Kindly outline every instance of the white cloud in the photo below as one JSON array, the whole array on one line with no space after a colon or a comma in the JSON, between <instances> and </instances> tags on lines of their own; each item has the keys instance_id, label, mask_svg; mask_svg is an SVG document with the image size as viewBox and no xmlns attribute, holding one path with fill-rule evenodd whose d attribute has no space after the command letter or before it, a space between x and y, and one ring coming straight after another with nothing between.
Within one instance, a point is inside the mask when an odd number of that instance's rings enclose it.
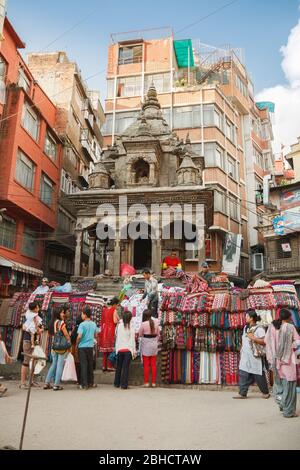
<instances>
[{"instance_id":1,"label":"white cloud","mask_svg":"<svg viewBox=\"0 0 300 470\"><path fill-rule=\"evenodd\" d=\"M296 142L298 136L300 136L300 46L300 18L297 25L291 29L286 45L280 48L283 58L281 65L286 77L288 83L285 85L277 85L273 87L264 89L255 97L256 101L271 101L275 103L275 121L273 125L274 139L274 151L279 153L281 144L288 146Z\"/></svg>"}]
</instances>

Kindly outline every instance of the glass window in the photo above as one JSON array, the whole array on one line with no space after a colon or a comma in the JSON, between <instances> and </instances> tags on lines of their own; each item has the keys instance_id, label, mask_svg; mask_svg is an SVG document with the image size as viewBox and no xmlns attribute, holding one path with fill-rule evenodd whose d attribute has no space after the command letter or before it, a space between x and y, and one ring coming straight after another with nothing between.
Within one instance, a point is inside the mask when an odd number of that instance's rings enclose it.
<instances>
[{"instance_id":1,"label":"glass window","mask_svg":"<svg viewBox=\"0 0 300 470\"><path fill-rule=\"evenodd\" d=\"M6 77L7 69L7 64L5 60L4 60L2 56L0 56L0 80L5 81Z\"/></svg>"},{"instance_id":2,"label":"glass window","mask_svg":"<svg viewBox=\"0 0 300 470\"><path fill-rule=\"evenodd\" d=\"M16 233L16 224L15 220L6 216L3 216L3 220L0 224L0 246L2 246L9 249L14 249L15 247Z\"/></svg>"},{"instance_id":3,"label":"glass window","mask_svg":"<svg viewBox=\"0 0 300 470\"><path fill-rule=\"evenodd\" d=\"M54 185L50 179L44 174L42 173L41 177L40 188L40 198L44 203L50 207L52 206L53 198Z\"/></svg>"},{"instance_id":4,"label":"glass window","mask_svg":"<svg viewBox=\"0 0 300 470\"><path fill-rule=\"evenodd\" d=\"M138 111L133 111L135 112L122 113L118 113L116 114L115 125L115 134L120 134L124 132L136 119L137 118L139 113Z\"/></svg>"},{"instance_id":5,"label":"glass window","mask_svg":"<svg viewBox=\"0 0 300 470\"><path fill-rule=\"evenodd\" d=\"M34 183L34 178L36 165L20 150L18 150L17 160L16 165L16 179L19 183L30 191L33 191Z\"/></svg>"},{"instance_id":6,"label":"glass window","mask_svg":"<svg viewBox=\"0 0 300 470\"><path fill-rule=\"evenodd\" d=\"M238 218L238 203L237 199L232 196L230 196L229 201L229 205L230 217L237 220Z\"/></svg>"},{"instance_id":7,"label":"glass window","mask_svg":"<svg viewBox=\"0 0 300 470\"><path fill-rule=\"evenodd\" d=\"M55 139L51 136L49 132L46 133L45 141L45 145L44 152L54 161L56 161L57 153L57 145Z\"/></svg>"},{"instance_id":8,"label":"glass window","mask_svg":"<svg viewBox=\"0 0 300 470\"><path fill-rule=\"evenodd\" d=\"M30 90L30 84L31 84L30 80L27 76L23 69L21 67L19 70L19 74L18 83L19 87L23 88L28 94Z\"/></svg>"},{"instance_id":9,"label":"glass window","mask_svg":"<svg viewBox=\"0 0 300 470\"><path fill-rule=\"evenodd\" d=\"M145 75L144 90L144 94L146 94L147 93L149 88L152 84L153 83L156 89L157 93L163 93L170 92L170 73L160 73L162 74Z\"/></svg>"},{"instance_id":10,"label":"glass window","mask_svg":"<svg viewBox=\"0 0 300 470\"><path fill-rule=\"evenodd\" d=\"M32 257L36 257L38 244L36 237L36 233L29 228L25 226L24 229L23 238L22 249L22 253L28 256Z\"/></svg>"},{"instance_id":11,"label":"glass window","mask_svg":"<svg viewBox=\"0 0 300 470\"><path fill-rule=\"evenodd\" d=\"M64 212L61 210L59 210L58 215L58 225L61 230L67 233L72 233L74 229L75 225L75 223L73 219Z\"/></svg>"},{"instance_id":12,"label":"glass window","mask_svg":"<svg viewBox=\"0 0 300 470\"><path fill-rule=\"evenodd\" d=\"M264 169L264 161L263 154L254 147L253 148L254 158L256 165L257 165L261 168Z\"/></svg>"},{"instance_id":13,"label":"glass window","mask_svg":"<svg viewBox=\"0 0 300 470\"><path fill-rule=\"evenodd\" d=\"M204 148L205 166L208 167L219 167L225 170L225 165L224 150L220 147L214 142L210 143L206 143L204 144Z\"/></svg>"},{"instance_id":14,"label":"glass window","mask_svg":"<svg viewBox=\"0 0 300 470\"><path fill-rule=\"evenodd\" d=\"M126 64L137 63L142 61L142 46L140 43L139 45L131 46L123 46L119 48L119 65Z\"/></svg>"},{"instance_id":15,"label":"glass window","mask_svg":"<svg viewBox=\"0 0 300 470\"><path fill-rule=\"evenodd\" d=\"M228 175L232 178L236 180L237 178L236 161L228 155L227 163L227 167Z\"/></svg>"},{"instance_id":16,"label":"glass window","mask_svg":"<svg viewBox=\"0 0 300 470\"><path fill-rule=\"evenodd\" d=\"M214 193L214 209L215 211L219 211L225 214L227 214L226 200L226 196L224 192L219 191L215 190Z\"/></svg>"},{"instance_id":17,"label":"glass window","mask_svg":"<svg viewBox=\"0 0 300 470\"><path fill-rule=\"evenodd\" d=\"M127 77L119 78L117 82L117 97L141 96L141 76L130 76L132 77Z\"/></svg>"},{"instance_id":18,"label":"glass window","mask_svg":"<svg viewBox=\"0 0 300 470\"><path fill-rule=\"evenodd\" d=\"M198 260L198 242L197 240L193 242L186 242L185 245L185 260Z\"/></svg>"},{"instance_id":19,"label":"glass window","mask_svg":"<svg viewBox=\"0 0 300 470\"><path fill-rule=\"evenodd\" d=\"M171 115L170 108L163 108L161 109L162 113L162 114L164 118L167 122L170 127L171 121Z\"/></svg>"},{"instance_id":20,"label":"glass window","mask_svg":"<svg viewBox=\"0 0 300 470\"><path fill-rule=\"evenodd\" d=\"M201 124L201 118L200 105L192 106L178 107L174 108L173 113L174 111L173 118L173 126L178 129L189 128L199 127Z\"/></svg>"},{"instance_id":21,"label":"glass window","mask_svg":"<svg viewBox=\"0 0 300 470\"><path fill-rule=\"evenodd\" d=\"M38 139L39 127L39 120L37 115L31 107L26 103L24 105L23 111L23 115L22 124L23 126L30 135L36 140Z\"/></svg>"},{"instance_id":22,"label":"glass window","mask_svg":"<svg viewBox=\"0 0 300 470\"><path fill-rule=\"evenodd\" d=\"M111 99L114 98L114 79L108 79L107 82L107 99Z\"/></svg>"}]
</instances>

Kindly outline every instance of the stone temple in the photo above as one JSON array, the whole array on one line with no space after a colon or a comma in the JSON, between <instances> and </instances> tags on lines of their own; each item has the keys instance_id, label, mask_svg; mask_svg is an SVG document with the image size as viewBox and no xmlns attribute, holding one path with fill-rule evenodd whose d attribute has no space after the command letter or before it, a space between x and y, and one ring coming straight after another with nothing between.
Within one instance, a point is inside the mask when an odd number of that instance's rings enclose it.
<instances>
[{"instance_id":1,"label":"stone temple","mask_svg":"<svg viewBox=\"0 0 300 470\"><path fill-rule=\"evenodd\" d=\"M185 271L198 271L200 264L205 258L205 238L213 218L213 191L205 188L203 182L204 157L194 152L188 136L185 143L170 129L162 114L155 87L151 85L136 121L125 130L123 134L117 137L115 143L103 152L101 160L89 177L89 189L69 196L77 210L75 270L75 277L81 277L81 259L84 234L89 233L89 254L88 277L103 274L108 268L117 277L120 272L120 265L125 262L138 270L148 267L157 274L161 274L161 261L174 247L182 262ZM132 230L136 233L132 237Z\"/></svg>"}]
</instances>

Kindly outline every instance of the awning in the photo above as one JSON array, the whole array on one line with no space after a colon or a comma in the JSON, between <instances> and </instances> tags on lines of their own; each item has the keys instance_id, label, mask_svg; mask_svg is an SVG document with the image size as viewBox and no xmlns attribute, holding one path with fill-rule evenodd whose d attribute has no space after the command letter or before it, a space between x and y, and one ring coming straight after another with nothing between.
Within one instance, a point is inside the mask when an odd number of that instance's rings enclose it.
<instances>
[{"instance_id":1,"label":"awning","mask_svg":"<svg viewBox=\"0 0 300 470\"><path fill-rule=\"evenodd\" d=\"M174 48L178 66L179 68L194 67L193 45L191 39L186 39L188 40L174 40Z\"/></svg>"},{"instance_id":2,"label":"awning","mask_svg":"<svg viewBox=\"0 0 300 470\"><path fill-rule=\"evenodd\" d=\"M40 270L30 266L28 266L0 256L0 266L8 267L12 269L13 271L17 271L33 275L33 276L42 277L44 273Z\"/></svg>"}]
</instances>

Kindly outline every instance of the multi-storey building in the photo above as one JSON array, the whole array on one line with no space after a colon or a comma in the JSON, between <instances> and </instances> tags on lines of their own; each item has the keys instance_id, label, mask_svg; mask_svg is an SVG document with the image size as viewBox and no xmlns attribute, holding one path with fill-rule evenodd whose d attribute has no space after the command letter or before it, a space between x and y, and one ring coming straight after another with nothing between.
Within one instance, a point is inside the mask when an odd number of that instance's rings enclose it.
<instances>
[{"instance_id":1,"label":"multi-storey building","mask_svg":"<svg viewBox=\"0 0 300 470\"><path fill-rule=\"evenodd\" d=\"M108 53L107 82L107 95L105 103L106 122L103 131L105 146L110 146L137 117L146 93L152 83L156 89L164 117L173 131L184 140L188 134L194 151L205 158L204 182L206 187L214 189L214 215L213 224L206 228L206 258L210 260L214 269L221 269L222 253L225 235L229 232L242 235L241 258L239 274L249 278L251 267L262 270L263 266L253 266L250 262L251 254L264 251L262 237L256 229L262 220L263 208L259 197L263 182L263 176L273 167L273 156L271 148L272 130L269 108L255 105L253 87L242 59L241 51L226 47L222 49L205 45L193 40L175 40L169 30L163 35L161 30L158 39L147 38L148 32L135 32L134 36L127 34L125 38L120 35L114 35Z\"/></svg>"},{"instance_id":2,"label":"multi-storey building","mask_svg":"<svg viewBox=\"0 0 300 470\"><path fill-rule=\"evenodd\" d=\"M46 262L48 267L47 273L58 278L63 278L70 275L73 271L73 267L75 247L74 229L75 225L75 216L67 196L88 187L88 176L93 169L95 164L99 161L103 143L100 128L104 121L104 113L99 100L99 92L88 90L82 78L76 63L69 60L65 52L55 52L53 53L38 53L28 55L28 64L31 71L37 81L52 98L57 107L56 129L63 142L63 153L58 214L58 235L56 240L47 243ZM83 246L83 272L87 272L87 262L89 251L87 238Z\"/></svg>"},{"instance_id":3,"label":"multi-storey building","mask_svg":"<svg viewBox=\"0 0 300 470\"><path fill-rule=\"evenodd\" d=\"M43 274L44 245L46 240L51 238L57 222L57 203L60 181L61 151L61 141L55 129L56 117L56 107L35 80L18 51L26 47L7 18L4 20L3 39L0 45L0 206L2 214L0 226L0 294L6 296L15 288L28 287L38 280Z\"/></svg>"}]
</instances>

